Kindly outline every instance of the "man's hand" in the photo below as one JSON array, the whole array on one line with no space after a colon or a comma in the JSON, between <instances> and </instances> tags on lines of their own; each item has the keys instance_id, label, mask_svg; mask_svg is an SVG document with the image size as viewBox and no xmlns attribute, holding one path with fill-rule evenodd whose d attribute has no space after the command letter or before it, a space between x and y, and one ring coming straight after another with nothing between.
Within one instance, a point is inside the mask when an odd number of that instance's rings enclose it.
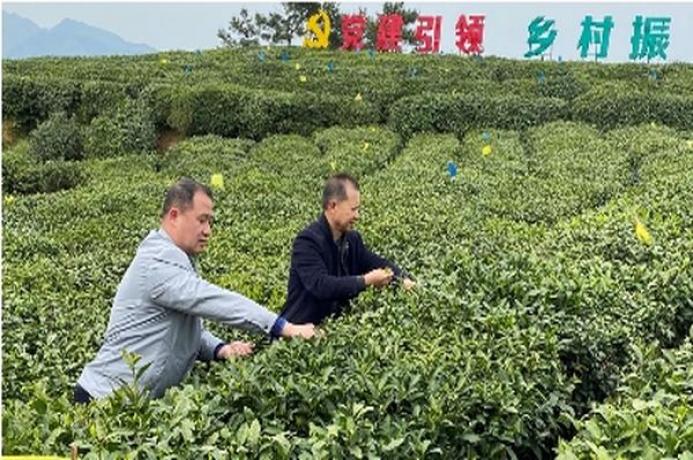
<instances>
[{"instance_id":1,"label":"man's hand","mask_svg":"<svg viewBox=\"0 0 693 460\"><path fill-rule=\"evenodd\" d=\"M314 324L310 323L299 325L287 322L281 332L281 336L286 338L295 337L300 337L306 339L310 339L316 335L316 330Z\"/></svg>"},{"instance_id":2,"label":"man's hand","mask_svg":"<svg viewBox=\"0 0 693 460\"><path fill-rule=\"evenodd\" d=\"M383 287L388 285L391 281L394 275L391 269L386 268L384 269L375 269L369 272L364 275L364 281L367 287L368 286Z\"/></svg>"},{"instance_id":3,"label":"man's hand","mask_svg":"<svg viewBox=\"0 0 693 460\"><path fill-rule=\"evenodd\" d=\"M250 342L235 341L225 345L217 351L217 359L227 359L231 357L243 357L252 354L254 346L254 344Z\"/></svg>"},{"instance_id":4,"label":"man's hand","mask_svg":"<svg viewBox=\"0 0 693 460\"><path fill-rule=\"evenodd\" d=\"M407 291L409 291L416 287L416 282L409 278L404 278L402 282L404 290Z\"/></svg>"}]
</instances>

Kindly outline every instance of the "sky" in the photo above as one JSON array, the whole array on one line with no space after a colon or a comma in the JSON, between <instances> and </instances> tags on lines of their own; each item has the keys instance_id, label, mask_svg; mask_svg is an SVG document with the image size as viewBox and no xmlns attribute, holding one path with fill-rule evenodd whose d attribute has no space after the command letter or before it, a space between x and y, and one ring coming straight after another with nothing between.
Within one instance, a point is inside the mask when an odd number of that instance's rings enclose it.
<instances>
[{"instance_id":1,"label":"sky","mask_svg":"<svg viewBox=\"0 0 693 460\"><path fill-rule=\"evenodd\" d=\"M466 2L462 3L418 2L405 2L405 7L427 14L442 16L441 49L446 53L457 52L455 45L455 25L460 14L482 14L486 15L484 38L485 54L521 59L527 50L528 25L536 16L544 16L555 20L555 28L558 32L552 51L553 59L581 60L577 46L582 29L581 22L586 15L592 15L595 21L601 21L605 15L612 15L614 23L606 62L627 62L631 47L630 38L633 32L633 21L636 15L671 17L670 43L667 49L667 62L684 61L693 63L693 1L674 3L657 2L581 3L568 2L532 3ZM216 36L218 29L227 27L229 20L245 6L253 13L258 12L281 11L280 3L221 2L217 3L187 3L91 2L67 3L3 2L2 10L16 13L33 21L41 27L50 28L66 17L111 31L130 42L147 44L159 50L190 50L216 48L221 43ZM361 7L373 14L381 9L382 3L340 2L340 8L344 13L355 12Z\"/></svg>"}]
</instances>

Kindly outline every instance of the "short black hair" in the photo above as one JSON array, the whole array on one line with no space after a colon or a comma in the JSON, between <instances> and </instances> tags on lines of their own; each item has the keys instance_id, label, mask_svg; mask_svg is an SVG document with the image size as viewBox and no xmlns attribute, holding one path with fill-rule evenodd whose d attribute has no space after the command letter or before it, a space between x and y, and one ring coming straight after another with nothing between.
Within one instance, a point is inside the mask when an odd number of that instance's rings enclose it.
<instances>
[{"instance_id":1,"label":"short black hair","mask_svg":"<svg viewBox=\"0 0 693 460\"><path fill-rule=\"evenodd\" d=\"M204 193L211 199L213 199L212 191L209 187L190 178L186 177L182 177L166 191L162 209L161 217L164 217L174 205L182 210L188 210L192 205L194 196L197 191Z\"/></svg>"},{"instance_id":2,"label":"short black hair","mask_svg":"<svg viewBox=\"0 0 693 460\"><path fill-rule=\"evenodd\" d=\"M329 177L325 183L322 196L322 201L323 211L327 208L329 201L334 199L340 202L347 199L345 183L351 183L356 190L359 190L359 185L356 179L348 173L338 173Z\"/></svg>"}]
</instances>

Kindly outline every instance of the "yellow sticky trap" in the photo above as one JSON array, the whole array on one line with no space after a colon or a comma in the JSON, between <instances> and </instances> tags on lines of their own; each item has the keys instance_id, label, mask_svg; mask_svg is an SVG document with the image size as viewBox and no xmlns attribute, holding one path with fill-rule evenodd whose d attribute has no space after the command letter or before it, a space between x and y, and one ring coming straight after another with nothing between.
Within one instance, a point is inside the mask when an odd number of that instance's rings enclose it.
<instances>
[{"instance_id":1,"label":"yellow sticky trap","mask_svg":"<svg viewBox=\"0 0 693 460\"><path fill-rule=\"evenodd\" d=\"M164 65L165 65L169 63L168 59L162 58L160 61L161 64Z\"/></svg>"},{"instance_id":2,"label":"yellow sticky trap","mask_svg":"<svg viewBox=\"0 0 693 460\"><path fill-rule=\"evenodd\" d=\"M305 75L301 75L299 78L300 82L304 83L307 82L307 77Z\"/></svg>"},{"instance_id":3,"label":"yellow sticky trap","mask_svg":"<svg viewBox=\"0 0 693 460\"><path fill-rule=\"evenodd\" d=\"M693 149L693 140L688 140L686 143L686 144L689 149Z\"/></svg>"},{"instance_id":4,"label":"yellow sticky trap","mask_svg":"<svg viewBox=\"0 0 693 460\"><path fill-rule=\"evenodd\" d=\"M360 92L355 96L354 100L358 102L362 101L363 98L362 97Z\"/></svg>"},{"instance_id":5,"label":"yellow sticky trap","mask_svg":"<svg viewBox=\"0 0 693 460\"><path fill-rule=\"evenodd\" d=\"M337 169L337 165L336 160L335 162L334 160L330 162L331 169L332 171L336 171Z\"/></svg>"},{"instance_id":6,"label":"yellow sticky trap","mask_svg":"<svg viewBox=\"0 0 693 460\"><path fill-rule=\"evenodd\" d=\"M15 197L12 195L5 195L4 200L4 202L5 206L9 206L13 204L15 201Z\"/></svg>"},{"instance_id":7,"label":"yellow sticky trap","mask_svg":"<svg viewBox=\"0 0 693 460\"><path fill-rule=\"evenodd\" d=\"M372 126L369 128L370 132L376 132L376 128Z\"/></svg>"},{"instance_id":8,"label":"yellow sticky trap","mask_svg":"<svg viewBox=\"0 0 693 460\"><path fill-rule=\"evenodd\" d=\"M296 63L295 65L295 69L298 70L300 70L301 66L299 63Z\"/></svg>"},{"instance_id":9,"label":"yellow sticky trap","mask_svg":"<svg viewBox=\"0 0 693 460\"><path fill-rule=\"evenodd\" d=\"M365 151L369 148L370 144L367 142L365 142L363 148L364 152Z\"/></svg>"},{"instance_id":10,"label":"yellow sticky trap","mask_svg":"<svg viewBox=\"0 0 693 460\"><path fill-rule=\"evenodd\" d=\"M648 246L653 244L653 239L651 235L643 223L637 218L635 220L635 230L636 236L641 243Z\"/></svg>"},{"instance_id":11,"label":"yellow sticky trap","mask_svg":"<svg viewBox=\"0 0 693 460\"><path fill-rule=\"evenodd\" d=\"M215 189L224 190L224 182L223 175L218 173L214 174L212 174L210 182L210 185Z\"/></svg>"},{"instance_id":12,"label":"yellow sticky trap","mask_svg":"<svg viewBox=\"0 0 693 460\"><path fill-rule=\"evenodd\" d=\"M492 153L492 149L491 145L484 145L481 151L483 156L488 156Z\"/></svg>"}]
</instances>

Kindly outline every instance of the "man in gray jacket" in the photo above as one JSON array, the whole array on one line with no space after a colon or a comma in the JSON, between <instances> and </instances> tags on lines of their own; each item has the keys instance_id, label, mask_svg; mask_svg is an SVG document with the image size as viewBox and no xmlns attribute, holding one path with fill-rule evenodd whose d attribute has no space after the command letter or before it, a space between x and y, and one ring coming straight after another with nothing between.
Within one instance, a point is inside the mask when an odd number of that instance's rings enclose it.
<instances>
[{"instance_id":1,"label":"man in gray jacket","mask_svg":"<svg viewBox=\"0 0 693 460\"><path fill-rule=\"evenodd\" d=\"M166 389L181 382L191 369L195 360L210 361L251 354L253 344L241 342L227 344L203 328L202 317L230 326L253 330L277 337L294 337L310 338L316 333L313 324L295 325L243 296L207 282L197 274L193 258L206 248L211 232L213 217L212 193L209 188L190 179L183 178L168 190L164 201L160 229L151 232L141 243L116 292L103 344L93 361L85 367L75 387L75 401L81 403L107 396L120 386L133 383L133 375L120 354L124 350L141 356L140 364L149 366L140 378L139 383L151 397L161 397Z\"/></svg>"}]
</instances>

